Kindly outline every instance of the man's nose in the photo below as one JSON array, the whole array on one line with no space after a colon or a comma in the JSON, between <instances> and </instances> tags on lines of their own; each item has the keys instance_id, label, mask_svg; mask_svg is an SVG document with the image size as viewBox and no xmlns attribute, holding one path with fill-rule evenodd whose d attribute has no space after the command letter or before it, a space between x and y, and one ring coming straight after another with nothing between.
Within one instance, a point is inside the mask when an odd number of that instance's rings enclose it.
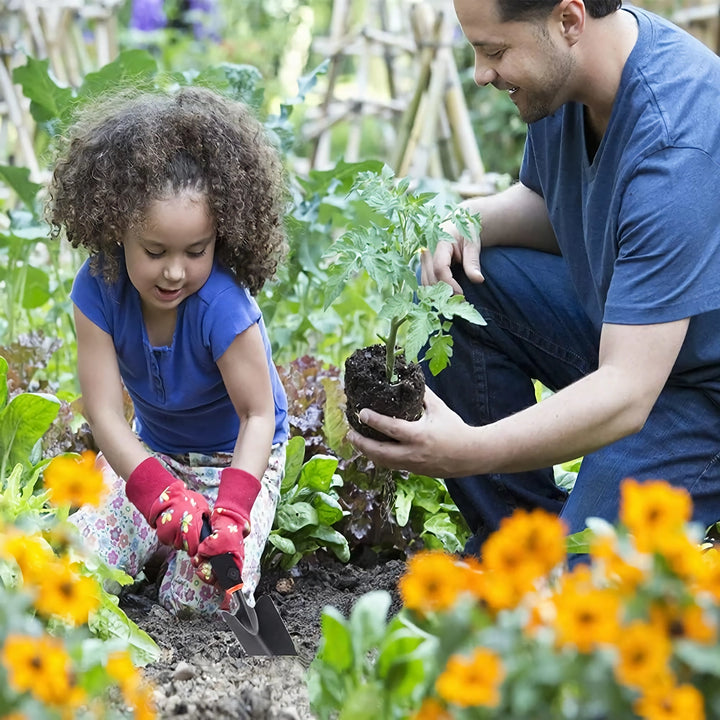
<instances>
[{"instance_id":1,"label":"man's nose","mask_svg":"<svg viewBox=\"0 0 720 720\"><path fill-rule=\"evenodd\" d=\"M474 80L478 86L485 86L494 82L498 77L496 72L489 65L478 58L475 59Z\"/></svg>"}]
</instances>

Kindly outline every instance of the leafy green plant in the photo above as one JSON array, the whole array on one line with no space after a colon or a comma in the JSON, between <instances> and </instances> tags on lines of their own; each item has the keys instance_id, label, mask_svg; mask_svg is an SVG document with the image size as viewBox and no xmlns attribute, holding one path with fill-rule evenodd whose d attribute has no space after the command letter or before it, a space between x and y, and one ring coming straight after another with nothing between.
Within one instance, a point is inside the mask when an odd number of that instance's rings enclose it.
<instances>
[{"instance_id":1,"label":"leafy green plant","mask_svg":"<svg viewBox=\"0 0 720 720\"><path fill-rule=\"evenodd\" d=\"M347 562L350 557L348 542L333 526L345 515L338 501L336 488L342 485L342 479L336 472L339 459L317 453L304 463L305 445L303 438L297 436L290 439L287 446L285 475L281 487L281 495L277 510L273 529L269 536L264 559L267 565L278 565L284 569L292 568L304 557L320 549L330 550L341 562Z\"/></svg>"},{"instance_id":2,"label":"leafy green plant","mask_svg":"<svg viewBox=\"0 0 720 720\"><path fill-rule=\"evenodd\" d=\"M440 372L449 362L452 352L452 341L449 331L452 319L456 317L478 324L485 324L483 318L462 296L454 295L449 285L442 282L429 286L419 286L413 266L422 250L433 251L440 240L452 240L451 236L443 229L443 222L451 221L466 238L479 231L479 219L458 206L440 211L433 202L434 193L412 193L409 178L397 180L389 167L385 165L379 173L361 172L352 188L356 203L365 209L366 221L355 224L335 241L326 256L328 266L324 305L326 309L336 301L352 278L364 272L369 276L378 289L383 302L377 317L387 322L387 333L381 337L385 347L387 382L394 382L396 378L396 356L402 353L410 361L415 360L427 342L425 357L433 374Z\"/></svg>"}]
</instances>

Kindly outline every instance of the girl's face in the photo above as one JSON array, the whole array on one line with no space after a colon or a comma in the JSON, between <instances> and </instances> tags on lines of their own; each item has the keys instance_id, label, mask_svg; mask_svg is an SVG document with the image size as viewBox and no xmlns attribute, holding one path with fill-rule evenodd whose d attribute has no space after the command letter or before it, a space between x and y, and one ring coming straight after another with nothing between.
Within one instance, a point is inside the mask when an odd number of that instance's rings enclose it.
<instances>
[{"instance_id":1,"label":"girl's face","mask_svg":"<svg viewBox=\"0 0 720 720\"><path fill-rule=\"evenodd\" d=\"M128 230L123 243L126 265L130 280L140 295L144 310L158 312L173 310L186 298L199 290L207 280L212 270L215 245L215 231L205 195L194 191L185 191L168 199L153 201L149 207L144 227Z\"/></svg>"}]
</instances>

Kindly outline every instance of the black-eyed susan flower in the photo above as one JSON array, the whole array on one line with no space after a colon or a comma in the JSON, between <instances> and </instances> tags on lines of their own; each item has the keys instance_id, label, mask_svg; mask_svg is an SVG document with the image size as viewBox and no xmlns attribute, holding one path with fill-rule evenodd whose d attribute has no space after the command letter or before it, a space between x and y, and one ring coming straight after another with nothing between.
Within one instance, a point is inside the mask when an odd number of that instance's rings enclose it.
<instances>
[{"instance_id":1,"label":"black-eyed susan flower","mask_svg":"<svg viewBox=\"0 0 720 720\"><path fill-rule=\"evenodd\" d=\"M458 654L451 656L444 671L440 675L436 682L436 691L441 698L450 704L465 708L470 707L496 707L500 701L500 688L505 676L505 670L501 659L494 651L484 648L476 648L470 657Z\"/></svg>"},{"instance_id":2,"label":"black-eyed susan flower","mask_svg":"<svg viewBox=\"0 0 720 720\"><path fill-rule=\"evenodd\" d=\"M72 507L77 507L85 504L98 505L101 501L106 488L101 470L95 465L96 455L91 451L85 451L78 457L65 455L55 457L45 469L43 475L45 487L49 490L51 503L56 506L68 505Z\"/></svg>"},{"instance_id":3,"label":"black-eyed susan flower","mask_svg":"<svg viewBox=\"0 0 720 720\"><path fill-rule=\"evenodd\" d=\"M621 616L621 598L615 590L594 587L589 580L590 576L587 568L579 567L576 571L565 576L553 596L553 601L556 610L555 625L558 644L575 646L580 652L589 653L600 644L611 644L615 642L618 635Z\"/></svg>"},{"instance_id":4,"label":"black-eyed susan flower","mask_svg":"<svg viewBox=\"0 0 720 720\"><path fill-rule=\"evenodd\" d=\"M641 688L669 679L669 661L672 651L672 646L670 640L659 624L640 621L635 621L622 628L617 641L618 661L615 667L615 674L620 683L630 687Z\"/></svg>"},{"instance_id":5,"label":"black-eyed susan flower","mask_svg":"<svg viewBox=\"0 0 720 720\"><path fill-rule=\"evenodd\" d=\"M674 487L664 481L649 481L640 483L632 479L626 479L621 486L621 497L620 520L634 537L638 549L644 552L654 552L659 542L667 539L668 535L683 532L692 512L692 503L689 493L684 489Z\"/></svg>"},{"instance_id":6,"label":"black-eyed susan flower","mask_svg":"<svg viewBox=\"0 0 720 720\"><path fill-rule=\"evenodd\" d=\"M98 584L94 578L81 575L76 564L72 563L68 558L64 557L56 561L44 576L37 579L37 590L34 601L34 606L40 614L46 617L54 616L59 617L75 625L87 623L90 613L97 609L100 603L100 594Z\"/></svg>"},{"instance_id":7,"label":"black-eyed susan flower","mask_svg":"<svg viewBox=\"0 0 720 720\"><path fill-rule=\"evenodd\" d=\"M82 689L76 685L68 653L60 641L47 635L39 637L11 634L6 639L2 652L2 660L8 675L8 683L12 689L19 693L29 693L41 702L66 710L78 706L84 702L85 695Z\"/></svg>"},{"instance_id":8,"label":"black-eyed susan flower","mask_svg":"<svg viewBox=\"0 0 720 720\"><path fill-rule=\"evenodd\" d=\"M645 720L677 720L681 719L704 720L705 714L703 697L699 690L693 686L688 684L680 685L660 685L646 691L636 702L633 708L638 715Z\"/></svg>"},{"instance_id":9,"label":"black-eyed susan flower","mask_svg":"<svg viewBox=\"0 0 720 720\"><path fill-rule=\"evenodd\" d=\"M565 559L565 526L557 516L538 509L530 512L520 510L502 521L499 529L490 536L483 547L483 568L494 577L488 585L488 603L498 609L515 606L522 596L534 588L538 580L544 577ZM493 588L498 582L502 587Z\"/></svg>"},{"instance_id":10,"label":"black-eyed susan flower","mask_svg":"<svg viewBox=\"0 0 720 720\"><path fill-rule=\"evenodd\" d=\"M407 570L399 582L399 589L405 607L423 614L446 610L453 606L465 588L465 584L463 571L451 555L437 551L424 551L415 555L408 561Z\"/></svg>"}]
</instances>

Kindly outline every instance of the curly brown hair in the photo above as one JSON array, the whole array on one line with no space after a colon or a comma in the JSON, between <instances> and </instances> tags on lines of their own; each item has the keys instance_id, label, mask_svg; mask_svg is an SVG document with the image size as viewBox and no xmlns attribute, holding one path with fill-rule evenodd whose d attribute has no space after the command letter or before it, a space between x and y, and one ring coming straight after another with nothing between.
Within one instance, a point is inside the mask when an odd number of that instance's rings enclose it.
<instances>
[{"instance_id":1,"label":"curly brown hair","mask_svg":"<svg viewBox=\"0 0 720 720\"><path fill-rule=\"evenodd\" d=\"M262 126L247 106L206 88L185 87L175 92L123 92L82 110L63 140L50 185L47 214L55 238L63 231L73 247L84 246L90 253L92 271L113 283L119 272L120 249L118 245L130 228L142 228L150 204L188 189L205 193L216 230L216 259L255 295L274 274L286 248L283 215L287 198L283 164Z\"/></svg>"}]
</instances>

